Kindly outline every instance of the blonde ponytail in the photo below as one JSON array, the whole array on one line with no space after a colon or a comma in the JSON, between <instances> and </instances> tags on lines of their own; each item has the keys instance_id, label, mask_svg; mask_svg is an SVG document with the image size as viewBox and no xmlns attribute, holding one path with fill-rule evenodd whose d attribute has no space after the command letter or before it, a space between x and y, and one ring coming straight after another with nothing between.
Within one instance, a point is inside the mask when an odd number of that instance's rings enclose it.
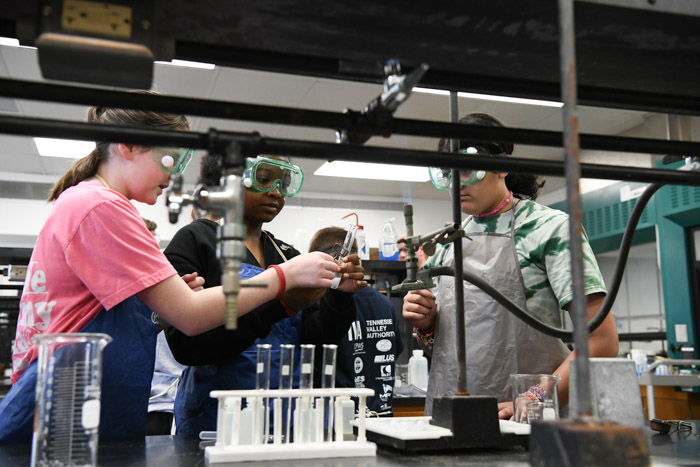
<instances>
[{"instance_id":1,"label":"blonde ponytail","mask_svg":"<svg viewBox=\"0 0 700 467\"><path fill-rule=\"evenodd\" d=\"M103 158L99 145L88 155L73 162L67 171L56 183L51 190L47 201L51 202L57 199L64 190L76 185L82 181L94 176L97 172L101 163Z\"/></svg>"}]
</instances>

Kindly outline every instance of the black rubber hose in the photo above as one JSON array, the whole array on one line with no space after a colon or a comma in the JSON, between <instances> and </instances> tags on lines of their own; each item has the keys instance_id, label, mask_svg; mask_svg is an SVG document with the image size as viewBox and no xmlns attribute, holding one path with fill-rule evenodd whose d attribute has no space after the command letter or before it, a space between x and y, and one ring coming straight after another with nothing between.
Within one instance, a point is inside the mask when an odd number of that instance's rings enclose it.
<instances>
[{"instance_id":1,"label":"black rubber hose","mask_svg":"<svg viewBox=\"0 0 700 467\"><path fill-rule=\"evenodd\" d=\"M620 287L631 245L641 214L651 198L664 184L656 183L648 186L636 202L629 219L619 248L620 252L616 264L611 286L602 305L588 324L588 330L590 334L601 325L611 309ZM465 269L463 275L464 279L480 288L517 317L530 326L543 333L569 342L573 342L573 333L549 325L540 321L506 297L485 281ZM429 269L431 277L446 275L454 277L454 270L450 267L438 267Z\"/></svg>"}]
</instances>

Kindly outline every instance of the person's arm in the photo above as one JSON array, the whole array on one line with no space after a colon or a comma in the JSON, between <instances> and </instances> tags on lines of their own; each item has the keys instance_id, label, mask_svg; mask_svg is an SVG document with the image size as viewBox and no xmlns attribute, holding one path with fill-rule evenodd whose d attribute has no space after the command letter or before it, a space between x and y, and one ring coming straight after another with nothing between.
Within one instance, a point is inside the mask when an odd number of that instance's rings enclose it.
<instances>
[{"instance_id":1,"label":"person's arm","mask_svg":"<svg viewBox=\"0 0 700 467\"><path fill-rule=\"evenodd\" d=\"M254 343L255 339L267 336L275 323L288 316L278 301L273 300L257 308L251 312L239 318L237 330L227 330L221 326L201 334L193 336L188 336L172 326L167 327L165 331L168 344L176 360L181 364L194 366L203 365L214 365L223 363L238 355Z\"/></svg>"},{"instance_id":2,"label":"person's arm","mask_svg":"<svg viewBox=\"0 0 700 467\"><path fill-rule=\"evenodd\" d=\"M316 304L303 310L301 315L302 321L301 344L315 344L314 387L320 387L321 382L322 366L323 344L338 344L348 331L352 323L356 318L356 307L352 294L329 289L323 298Z\"/></svg>"},{"instance_id":3,"label":"person's arm","mask_svg":"<svg viewBox=\"0 0 700 467\"><path fill-rule=\"evenodd\" d=\"M329 289L319 302L303 310L301 315L302 319L302 326L301 343L319 346L326 344L337 344L347 332L350 326L356 317L355 303L352 294Z\"/></svg>"},{"instance_id":4,"label":"person's arm","mask_svg":"<svg viewBox=\"0 0 700 467\"><path fill-rule=\"evenodd\" d=\"M598 357L617 357L619 349L619 339L614 319L611 311L600 326L589 335L588 345L589 357L593 358ZM557 386L560 406L568 403L569 397L569 374L570 362L574 359L576 355L575 349L553 373L561 378ZM604 301L605 295L601 293L596 293L587 296L588 301L587 310L587 322L589 322L595 315ZM570 312L570 303L565 308Z\"/></svg>"},{"instance_id":5,"label":"person's arm","mask_svg":"<svg viewBox=\"0 0 700 467\"><path fill-rule=\"evenodd\" d=\"M199 365L220 364L234 357L250 346L256 339L267 335L274 324L288 316L278 301L271 301L262 305L251 312L239 318L237 330L227 330L222 326L194 336L188 336L172 326L166 326L165 333L170 348L176 360L184 365ZM165 256L183 278L187 277L187 273L193 271L199 275L208 278L207 287L215 286L220 284L221 269L215 252L215 228L206 221L188 225L177 232L164 252Z\"/></svg>"},{"instance_id":6,"label":"person's arm","mask_svg":"<svg viewBox=\"0 0 700 467\"><path fill-rule=\"evenodd\" d=\"M225 301L222 287L215 287L196 292L192 291L179 276L173 275L162 281L141 291L137 295L143 302L168 322L188 335L195 335L224 324ZM238 298L238 316L242 315L277 296L280 291L296 287L330 287L334 274L341 269L329 254L315 252L296 257L280 265L283 274L281 277L275 269L268 269L253 279L267 283L267 287L249 287L241 288ZM282 276L286 284L280 282Z\"/></svg>"},{"instance_id":7,"label":"person's arm","mask_svg":"<svg viewBox=\"0 0 700 467\"><path fill-rule=\"evenodd\" d=\"M589 357L613 357L617 356L619 348L619 339L612 312L610 312L600 326L589 335ZM576 350L567 357L553 373L561 378L557 385L559 402L560 406L567 404L569 400L569 393L570 363L576 356ZM605 295L602 293L594 293L587 296L587 321L590 321L595 315L604 301ZM512 401L498 403L499 411L499 418L503 418L510 419L513 415L513 405ZM567 304L565 308L570 312L570 304Z\"/></svg>"}]
</instances>

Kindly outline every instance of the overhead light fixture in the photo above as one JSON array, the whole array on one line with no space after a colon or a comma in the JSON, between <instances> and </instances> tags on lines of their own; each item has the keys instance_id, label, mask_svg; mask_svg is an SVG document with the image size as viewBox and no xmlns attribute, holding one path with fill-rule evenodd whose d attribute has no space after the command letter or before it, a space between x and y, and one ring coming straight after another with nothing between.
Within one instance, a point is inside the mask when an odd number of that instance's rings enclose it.
<instances>
[{"instance_id":1,"label":"overhead light fixture","mask_svg":"<svg viewBox=\"0 0 700 467\"><path fill-rule=\"evenodd\" d=\"M458 97L464 98L484 100L508 103L553 107L563 107L564 104L560 102L531 99L502 96L462 92L458 92ZM416 92L441 95L449 95L449 91L443 90L424 88L414 88L412 92Z\"/></svg>"},{"instance_id":2,"label":"overhead light fixture","mask_svg":"<svg viewBox=\"0 0 700 467\"><path fill-rule=\"evenodd\" d=\"M426 182L430 180L427 168L410 166L383 164L340 161L335 161L331 162L327 162L314 172L314 175L379 180L417 182Z\"/></svg>"},{"instance_id":3,"label":"overhead light fixture","mask_svg":"<svg viewBox=\"0 0 700 467\"><path fill-rule=\"evenodd\" d=\"M40 155L41 156L77 159L88 155L96 146L94 142L84 141L34 137L34 142Z\"/></svg>"},{"instance_id":4,"label":"overhead light fixture","mask_svg":"<svg viewBox=\"0 0 700 467\"><path fill-rule=\"evenodd\" d=\"M206 69L210 70L214 69L216 65L208 63L191 61L175 59L168 62L166 61L157 61L154 63L161 64L169 65L193 68Z\"/></svg>"}]
</instances>

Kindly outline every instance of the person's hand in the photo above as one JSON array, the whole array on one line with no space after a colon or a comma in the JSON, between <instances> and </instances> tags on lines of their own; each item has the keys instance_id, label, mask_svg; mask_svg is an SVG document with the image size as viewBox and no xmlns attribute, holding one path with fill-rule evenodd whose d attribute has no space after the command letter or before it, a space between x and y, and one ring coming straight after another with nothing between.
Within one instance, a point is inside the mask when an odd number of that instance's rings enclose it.
<instances>
[{"instance_id":1,"label":"person's hand","mask_svg":"<svg viewBox=\"0 0 700 467\"><path fill-rule=\"evenodd\" d=\"M502 402L498 403L498 415L499 419L513 420L513 404L512 400L507 402Z\"/></svg>"},{"instance_id":2,"label":"person's hand","mask_svg":"<svg viewBox=\"0 0 700 467\"><path fill-rule=\"evenodd\" d=\"M321 287L326 288L330 287L335 273L341 270L340 266L336 262L330 255L320 252L313 252L297 256L279 265L284 273L286 284L286 289L290 289L299 287L314 288Z\"/></svg>"},{"instance_id":3,"label":"person's hand","mask_svg":"<svg viewBox=\"0 0 700 467\"><path fill-rule=\"evenodd\" d=\"M410 324L417 327L419 331L426 332L434 328L437 311L435 297L430 289L421 289L408 292L404 297L402 315Z\"/></svg>"},{"instance_id":4,"label":"person's hand","mask_svg":"<svg viewBox=\"0 0 700 467\"><path fill-rule=\"evenodd\" d=\"M288 289L284 294L281 299L282 302L294 311L299 311L312 305L322 298L325 294L327 289L322 287L318 288L298 288Z\"/></svg>"},{"instance_id":5,"label":"person's hand","mask_svg":"<svg viewBox=\"0 0 700 467\"><path fill-rule=\"evenodd\" d=\"M343 272L338 290L348 293L354 293L368 285L364 279L364 269L361 264L360 257L356 254L351 254L343 259L344 263L341 267Z\"/></svg>"},{"instance_id":6,"label":"person's hand","mask_svg":"<svg viewBox=\"0 0 700 467\"><path fill-rule=\"evenodd\" d=\"M181 276L184 282L189 286L191 290L196 291L203 290L203 286L205 282L204 278L198 276L197 272L192 273Z\"/></svg>"}]
</instances>

